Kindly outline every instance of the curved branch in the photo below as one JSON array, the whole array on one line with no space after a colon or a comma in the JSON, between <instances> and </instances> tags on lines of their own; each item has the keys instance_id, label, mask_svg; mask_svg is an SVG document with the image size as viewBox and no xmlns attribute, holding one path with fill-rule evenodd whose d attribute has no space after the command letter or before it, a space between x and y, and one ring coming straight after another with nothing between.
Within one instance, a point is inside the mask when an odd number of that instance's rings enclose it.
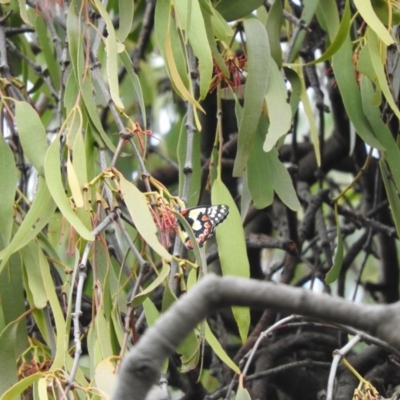
<instances>
[{"instance_id":1,"label":"curved branch","mask_svg":"<svg viewBox=\"0 0 400 400\"><path fill-rule=\"evenodd\" d=\"M191 291L183 296L169 308L145 334L122 363L118 382L112 397L113 400L135 400L144 399L150 388L158 381L163 361L169 356L173 354L176 348L197 324L217 309L234 305L261 308L271 308L281 312L296 313L328 321L344 324L366 332L383 340L397 348L400 348L400 338L396 332L400 321L399 304L387 305L367 305L355 304L345 300L288 286L233 277L218 277L209 273Z\"/></svg>"}]
</instances>

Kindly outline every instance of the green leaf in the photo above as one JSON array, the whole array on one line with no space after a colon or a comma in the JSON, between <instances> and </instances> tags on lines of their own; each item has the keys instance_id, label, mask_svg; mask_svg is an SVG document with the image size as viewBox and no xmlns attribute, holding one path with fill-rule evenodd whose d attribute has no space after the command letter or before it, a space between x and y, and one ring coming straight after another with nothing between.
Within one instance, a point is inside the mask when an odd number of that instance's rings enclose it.
<instances>
[{"instance_id":1,"label":"green leaf","mask_svg":"<svg viewBox=\"0 0 400 400\"><path fill-rule=\"evenodd\" d=\"M266 29L269 40L270 50L272 58L275 62L279 69L282 63L281 34L281 31L283 19L283 9L281 1L274 1L268 13L266 23Z\"/></svg>"},{"instance_id":2,"label":"green leaf","mask_svg":"<svg viewBox=\"0 0 400 400\"><path fill-rule=\"evenodd\" d=\"M366 117L363 112L360 93L354 72L354 66L351 40L348 36L345 41L338 51L332 56L332 63L335 75L346 111L358 134L367 144L380 150L383 150L383 147L375 136L371 127ZM323 6L319 5L318 12L319 18L323 18L327 28L330 40L333 41L339 27L339 20L336 2L333 0L325 0Z\"/></svg>"},{"instance_id":3,"label":"green leaf","mask_svg":"<svg viewBox=\"0 0 400 400\"><path fill-rule=\"evenodd\" d=\"M166 261L170 261L172 257L159 241L157 235L157 228L155 224L144 194L139 191L136 186L129 182L121 174L120 179L120 183L122 194L129 212L136 228L147 244L155 251Z\"/></svg>"},{"instance_id":4,"label":"green leaf","mask_svg":"<svg viewBox=\"0 0 400 400\"><path fill-rule=\"evenodd\" d=\"M386 161L384 157L382 157L379 162L382 177L386 191L387 196L389 201L390 207L391 212L396 229L397 235L400 236L400 201L398 187L396 187L390 177L390 171L387 165Z\"/></svg>"},{"instance_id":5,"label":"green leaf","mask_svg":"<svg viewBox=\"0 0 400 400\"><path fill-rule=\"evenodd\" d=\"M106 23L107 29L107 36L105 39L105 44L107 56L106 63L106 68L109 86L110 94L115 106L121 110L125 108L121 100L119 95L119 91L117 55L117 40L114 28L114 26L109 14L102 4L99 0L93 0L100 14ZM128 11L129 13L129 6Z\"/></svg>"},{"instance_id":6,"label":"green leaf","mask_svg":"<svg viewBox=\"0 0 400 400\"><path fill-rule=\"evenodd\" d=\"M15 101L15 109L16 123L22 147L27 158L38 172L39 174L43 175L44 173L43 167L46 154L48 147L45 129L36 111L26 102Z\"/></svg>"},{"instance_id":7,"label":"green leaf","mask_svg":"<svg viewBox=\"0 0 400 400\"><path fill-rule=\"evenodd\" d=\"M28 26L33 28L33 25L30 20L27 13L27 9L26 0L18 0L19 8L20 15L22 19L26 24Z\"/></svg>"},{"instance_id":8,"label":"green leaf","mask_svg":"<svg viewBox=\"0 0 400 400\"><path fill-rule=\"evenodd\" d=\"M363 18L367 24L378 36L382 40L387 47L395 42L394 41L390 34L388 30L382 23L379 19L375 12L373 8L370 0L354 0L354 4L360 14ZM386 7L392 7L389 3Z\"/></svg>"},{"instance_id":9,"label":"green leaf","mask_svg":"<svg viewBox=\"0 0 400 400\"><path fill-rule=\"evenodd\" d=\"M328 60L337 52L344 42L348 36L351 23L351 15L350 4L349 0L346 0L345 8L343 12L342 18L336 35L329 47L325 51L322 55L315 60L307 64L311 65L323 62Z\"/></svg>"},{"instance_id":10,"label":"green leaf","mask_svg":"<svg viewBox=\"0 0 400 400\"><path fill-rule=\"evenodd\" d=\"M26 280L25 284L29 289L32 295L33 301L30 307L35 307L39 309L44 308L47 304L48 298L46 292L44 283L42 279L39 262L39 251L37 243L34 241L32 241L20 251L21 257L25 271ZM49 286L53 283L48 282Z\"/></svg>"},{"instance_id":11,"label":"green leaf","mask_svg":"<svg viewBox=\"0 0 400 400\"><path fill-rule=\"evenodd\" d=\"M117 38L122 44L129 34L131 30L134 16L134 10L135 2L133 1L119 0L119 28L117 32Z\"/></svg>"},{"instance_id":12,"label":"green leaf","mask_svg":"<svg viewBox=\"0 0 400 400\"><path fill-rule=\"evenodd\" d=\"M213 183L211 192L212 204L226 204L230 210L229 214L225 221L216 228L216 235L222 272L224 276L229 276L227 275L250 278L250 270L241 218L239 211L229 191L219 177ZM233 314L238 325L240 336L243 343L245 343L250 323L249 309L240 307L232 307Z\"/></svg>"},{"instance_id":13,"label":"green leaf","mask_svg":"<svg viewBox=\"0 0 400 400\"><path fill-rule=\"evenodd\" d=\"M213 62L205 26L205 22L198 1L187 2L186 0L175 0L175 6L179 16L178 20L182 26L186 31L187 36L192 47L193 52L199 61L200 93L200 98L203 99L207 96L212 76L213 68Z\"/></svg>"},{"instance_id":14,"label":"green leaf","mask_svg":"<svg viewBox=\"0 0 400 400\"><path fill-rule=\"evenodd\" d=\"M314 148L315 155L316 157L317 165L321 166L321 160L320 147L318 131L314 115L305 85L304 81L301 80L302 87L301 94L301 100L303 105L304 111L307 117Z\"/></svg>"},{"instance_id":15,"label":"green leaf","mask_svg":"<svg viewBox=\"0 0 400 400\"><path fill-rule=\"evenodd\" d=\"M98 111L93 94L93 87L90 73L85 67L84 53L83 52L85 42L81 24L80 25L79 19L75 13L75 1L72 1L68 11L67 26L68 44L69 52L71 60L71 64L74 72L75 79L78 84L88 116L90 119L99 136L96 137L98 146L103 149L105 144L111 151L115 152L115 147L104 130Z\"/></svg>"},{"instance_id":16,"label":"green leaf","mask_svg":"<svg viewBox=\"0 0 400 400\"><path fill-rule=\"evenodd\" d=\"M381 45L375 32L370 29L367 29L367 37L369 49L370 61L379 83L379 85L390 107L395 114L400 120L400 112L393 97L391 90L387 81L386 74L382 61L381 54Z\"/></svg>"},{"instance_id":17,"label":"green leaf","mask_svg":"<svg viewBox=\"0 0 400 400\"><path fill-rule=\"evenodd\" d=\"M115 366L109 358L100 361L97 365L95 370L95 374L94 378L97 389L98 388L104 393L110 397L112 393L113 389L117 383L117 376L115 373Z\"/></svg>"},{"instance_id":18,"label":"green leaf","mask_svg":"<svg viewBox=\"0 0 400 400\"><path fill-rule=\"evenodd\" d=\"M50 146L47 153L45 161L45 178L50 192L55 202L63 215L70 223L81 237L86 240L90 241L94 241L94 236L72 209L64 189L62 182L60 162L59 156L60 152L60 144L57 137Z\"/></svg>"},{"instance_id":19,"label":"green leaf","mask_svg":"<svg viewBox=\"0 0 400 400\"><path fill-rule=\"evenodd\" d=\"M10 242L13 220L13 208L16 188L17 186L17 170L15 164L13 153L1 134L0 136L0 186L1 190L0 203L0 249L6 247Z\"/></svg>"},{"instance_id":20,"label":"green leaf","mask_svg":"<svg viewBox=\"0 0 400 400\"><path fill-rule=\"evenodd\" d=\"M18 327L18 321L9 324L0 334L0 372L1 376L0 383L0 393L4 393L12 387L18 381L16 357L15 350Z\"/></svg>"},{"instance_id":21,"label":"green leaf","mask_svg":"<svg viewBox=\"0 0 400 400\"><path fill-rule=\"evenodd\" d=\"M38 189L34 201L19 228L8 246L0 252L0 259L3 260L0 266L0 272L7 261L12 254L27 244L38 235L38 234L47 224L53 215L56 205L52 199L44 178L43 177L39 177Z\"/></svg>"},{"instance_id":22,"label":"green leaf","mask_svg":"<svg viewBox=\"0 0 400 400\"><path fill-rule=\"evenodd\" d=\"M14 321L14 322L24 314L26 310L26 297L23 283L22 268L22 263L19 254L14 254L10 259L6 267L1 271L0 278L0 316L0 332L10 323ZM28 339L26 319L25 318L20 320L17 330L16 339L14 346L13 345L15 354L14 360L18 358L28 347Z\"/></svg>"},{"instance_id":23,"label":"green leaf","mask_svg":"<svg viewBox=\"0 0 400 400\"><path fill-rule=\"evenodd\" d=\"M141 111L142 120L144 121L144 125L146 128L146 109L144 101L143 94L139 78L133 69L132 63L126 50L125 50L119 54L122 64L123 64L132 83L134 92Z\"/></svg>"},{"instance_id":24,"label":"green leaf","mask_svg":"<svg viewBox=\"0 0 400 400\"><path fill-rule=\"evenodd\" d=\"M237 153L234 165L233 176L241 176L246 168L248 159L252 149L263 102L267 87L267 80L269 72L270 58L270 52L268 38L265 28L260 21L254 18L248 18L243 21L246 36L247 54L248 60L247 64L248 74L246 82L244 106L241 121L238 121L239 126L238 147Z\"/></svg>"},{"instance_id":25,"label":"green leaf","mask_svg":"<svg viewBox=\"0 0 400 400\"><path fill-rule=\"evenodd\" d=\"M52 315L55 323L56 345L56 355L55 355L51 366L50 371L55 371L61 368L65 365L65 360L67 355L67 349L68 343L65 339L65 333L69 331L66 328L66 323L57 293L54 285L49 263L41 248L37 245L39 257L39 265L43 283L45 283L45 292L47 296ZM79 378L79 374L78 372L76 379L80 384L83 380Z\"/></svg>"},{"instance_id":26,"label":"green leaf","mask_svg":"<svg viewBox=\"0 0 400 400\"><path fill-rule=\"evenodd\" d=\"M274 189L277 194L283 203L289 208L294 211L301 211L301 206L297 197L296 192L293 186L292 180L285 166L279 159L278 151L274 148L268 154L267 152L268 158L269 168L271 172L271 177Z\"/></svg>"},{"instance_id":27,"label":"green leaf","mask_svg":"<svg viewBox=\"0 0 400 400\"><path fill-rule=\"evenodd\" d=\"M235 400L251 400L251 397L248 391L240 385L235 396Z\"/></svg>"},{"instance_id":28,"label":"green leaf","mask_svg":"<svg viewBox=\"0 0 400 400\"><path fill-rule=\"evenodd\" d=\"M289 80L291 87L290 103L292 114L294 116L297 111L299 102L301 97L303 85L301 80L297 72L290 68L286 67L284 67L284 72L287 79Z\"/></svg>"},{"instance_id":29,"label":"green leaf","mask_svg":"<svg viewBox=\"0 0 400 400\"><path fill-rule=\"evenodd\" d=\"M265 96L268 109L269 124L266 138L264 142L263 149L266 152L270 151L281 137L287 134L291 127L292 116L291 107L287 100L287 89L281 73L273 59L270 59L270 72L268 78L268 82L266 96Z\"/></svg>"},{"instance_id":30,"label":"green leaf","mask_svg":"<svg viewBox=\"0 0 400 400\"><path fill-rule=\"evenodd\" d=\"M28 376L19 381L14 385L3 393L3 394L0 398L0 400L14 400L18 398L27 388L31 387L34 383L40 381L38 380L45 376L45 373L39 372L36 373Z\"/></svg>"},{"instance_id":31,"label":"green leaf","mask_svg":"<svg viewBox=\"0 0 400 400\"><path fill-rule=\"evenodd\" d=\"M162 284L169 274L170 270L170 266L165 263L164 262L160 271L157 271L157 277L144 289L139 292L134 298L132 306L136 308L137 307L141 304L142 304L145 299L158 287Z\"/></svg>"},{"instance_id":32,"label":"green leaf","mask_svg":"<svg viewBox=\"0 0 400 400\"><path fill-rule=\"evenodd\" d=\"M220 0L216 5L216 9L228 22L231 21L236 20L245 16L249 14L255 10L263 4L263 0L245 0L247 1L239 0Z\"/></svg>"},{"instance_id":33,"label":"green leaf","mask_svg":"<svg viewBox=\"0 0 400 400\"><path fill-rule=\"evenodd\" d=\"M363 110L369 121L376 135L379 135L380 141L385 148L384 157L390 168L391 175L393 182L399 192L400 186L400 166L399 162L400 156L400 150L388 126L382 121L381 112L379 105L374 105L373 100L376 96L376 92L371 81L365 76L361 76L361 89Z\"/></svg>"},{"instance_id":34,"label":"green leaf","mask_svg":"<svg viewBox=\"0 0 400 400\"><path fill-rule=\"evenodd\" d=\"M210 345L214 352L220 360L224 362L228 367L232 369L235 373L240 374L240 370L238 366L234 363L228 355L223 348L220 343L212 332L206 320L205 323L205 338L208 344Z\"/></svg>"},{"instance_id":35,"label":"green leaf","mask_svg":"<svg viewBox=\"0 0 400 400\"><path fill-rule=\"evenodd\" d=\"M274 196L273 184L270 167L268 160L269 155L263 149L264 136L266 131L268 128L268 124L264 117L260 118L254 145L249 160L247 170L247 185L256 209L260 209L264 208L272 204Z\"/></svg>"},{"instance_id":36,"label":"green leaf","mask_svg":"<svg viewBox=\"0 0 400 400\"><path fill-rule=\"evenodd\" d=\"M327 273L325 277L325 283L328 285L334 283L338 278L342 267L344 251L343 237L342 236L339 218L336 205L335 203L335 219L337 227L337 247L334 259L333 265Z\"/></svg>"},{"instance_id":37,"label":"green leaf","mask_svg":"<svg viewBox=\"0 0 400 400\"><path fill-rule=\"evenodd\" d=\"M35 19L36 32L41 48L43 54L45 59L49 74L55 90L59 90L60 82L60 72L59 63L54 62L55 57L55 53L53 44L48 34L48 30L46 22L43 15L37 15Z\"/></svg>"}]
</instances>

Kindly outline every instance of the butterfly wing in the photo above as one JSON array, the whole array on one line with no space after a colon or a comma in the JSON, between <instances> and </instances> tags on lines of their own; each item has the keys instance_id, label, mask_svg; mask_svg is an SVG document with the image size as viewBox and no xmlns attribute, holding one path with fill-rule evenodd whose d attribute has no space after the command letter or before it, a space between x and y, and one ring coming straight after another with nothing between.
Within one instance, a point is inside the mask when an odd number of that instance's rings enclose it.
<instances>
[{"instance_id":1,"label":"butterfly wing","mask_svg":"<svg viewBox=\"0 0 400 400\"><path fill-rule=\"evenodd\" d=\"M207 240L214 234L215 227L223 221L228 215L229 211L229 207L225 205L218 205L214 206L201 206L183 210L180 213L188 222L192 229L199 247L202 247ZM193 245L186 231L181 227L181 236L185 246L189 249L193 249Z\"/></svg>"}]
</instances>

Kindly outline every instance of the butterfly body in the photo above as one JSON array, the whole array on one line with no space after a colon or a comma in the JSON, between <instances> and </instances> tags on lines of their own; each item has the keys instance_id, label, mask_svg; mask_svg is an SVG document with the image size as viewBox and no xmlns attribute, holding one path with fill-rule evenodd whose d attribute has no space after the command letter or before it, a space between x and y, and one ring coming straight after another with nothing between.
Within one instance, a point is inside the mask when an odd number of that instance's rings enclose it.
<instances>
[{"instance_id":1,"label":"butterfly body","mask_svg":"<svg viewBox=\"0 0 400 400\"><path fill-rule=\"evenodd\" d=\"M199 247L202 247L207 240L214 234L215 227L223 221L225 220L229 213L229 207L225 205L218 205L214 206L200 206L182 210L179 212L186 220L188 222L192 229ZM188 249L193 249L193 244L186 231L181 227L181 234L182 240Z\"/></svg>"}]
</instances>

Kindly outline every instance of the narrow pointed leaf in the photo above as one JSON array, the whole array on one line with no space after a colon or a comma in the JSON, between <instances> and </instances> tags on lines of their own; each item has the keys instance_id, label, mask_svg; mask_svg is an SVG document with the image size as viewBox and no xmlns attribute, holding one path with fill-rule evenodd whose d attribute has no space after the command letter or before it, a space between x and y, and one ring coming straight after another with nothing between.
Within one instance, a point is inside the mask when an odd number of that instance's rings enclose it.
<instances>
[{"instance_id":1,"label":"narrow pointed leaf","mask_svg":"<svg viewBox=\"0 0 400 400\"><path fill-rule=\"evenodd\" d=\"M244 173L253 144L262 107L267 87L267 80L269 72L270 58L271 58L267 33L263 25L258 19L252 18L248 18L243 21L246 36L247 54L248 60L247 64L248 74L246 81L245 96L242 119L238 121L239 127L238 148L233 171L233 176L240 176Z\"/></svg>"},{"instance_id":2,"label":"narrow pointed leaf","mask_svg":"<svg viewBox=\"0 0 400 400\"><path fill-rule=\"evenodd\" d=\"M162 257L166 261L171 261L171 256L168 252L162 245L158 239L157 234L157 228L155 224L147 202L143 194L133 184L128 181L121 175L120 178L120 183L123 196L132 219L135 224L136 228L147 244Z\"/></svg>"}]
</instances>

